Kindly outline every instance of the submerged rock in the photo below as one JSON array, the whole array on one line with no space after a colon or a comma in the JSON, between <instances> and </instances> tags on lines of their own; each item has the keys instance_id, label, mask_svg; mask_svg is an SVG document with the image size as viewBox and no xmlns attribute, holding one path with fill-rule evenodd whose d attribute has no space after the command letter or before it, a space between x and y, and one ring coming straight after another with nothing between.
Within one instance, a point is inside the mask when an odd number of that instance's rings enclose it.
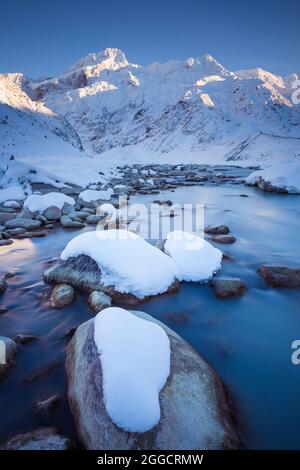
<instances>
[{"instance_id":1,"label":"submerged rock","mask_svg":"<svg viewBox=\"0 0 300 470\"><path fill-rule=\"evenodd\" d=\"M11 338L0 336L0 383L5 380L11 369L15 363L18 350L18 346Z\"/></svg>"},{"instance_id":2,"label":"submerged rock","mask_svg":"<svg viewBox=\"0 0 300 470\"><path fill-rule=\"evenodd\" d=\"M211 284L216 295L219 297L225 298L226 297L242 295L245 289L244 283L238 278L216 277L212 279Z\"/></svg>"},{"instance_id":3,"label":"submerged rock","mask_svg":"<svg viewBox=\"0 0 300 470\"><path fill-rule=\"evenodd\" d=\"M33 335L30 335L18 334L14 339L15 342L21 344L26 344L31 342L37 339L38 339L38 337Z\"/></svg>"},{"instance_id":4,"label":"submerged rock","mask_svg":"<svg viewBox=\"0 0 300 470\"><path fill-rule=\"evenodd\" d=\"M61 435L57 432L55 428L49 427L47 428L41 428L31 432L16 435L1 445L0 446L0 450L71 450L77 447L72 440L65 436Z\"/></svg>"},{"instance_id":5,"label":"submerged rock","mask_svg":"<svg viewBox=\"0 0 300 470\"><path fill-rule=\"evenodd\" d=\"M258 270L259 274L263 277L268 284L273 287L299 288L300 288L300 269L282 266L262 265Z\"/></svg>"},{"instance_id":6,"label":"submerged rock","mask_svg":"<svg viewBox=\"0 0 300 470\"><path fill-rule=\"evenodd\" d=\"M6 291L7 285L6 281L4 279L0 279L0 294L2 294Z\"/></svg>"},{"instance_id":7,"label":"submerged rock","mask_svg":"<svg viewBox=\"0 0 300 470\"><path fill-rule=\"evenodd\" d=\"M111 303L112 299L108 295L103 292L97 291L93 291L88 298L88 301L93 310L98 313L99 312L105 308L111 307Z\"/></svg>"},{"instance_id":8,"label":"submerged rock","mask_svg":"<svg viewBox=\"0 0 300 470\"><path fill-rule=\"evenodd\" d=\"M82 441L87 449L102 450L118 450L149 449L153 450L180 449L227 449L238 448L239 440L232 423L230 412L222 382L216 373L192 347L173 331L157 320L142 312L131 312L139 317L160 325L169 336L171 351L171 369L169 377L160 394L161 417L159 423L149 431L141 433L136 432L132 433L124 430L115 425L107 414L103 396L101 360L94 339L94 319L82 324L77 330L67 348L66 366L68 378L68 393L70 406L74 416L77 429Z\"/></svg>"},{"instance_id":9,"label":"submerged rock","mask_svg":"<svg viewBox=\"0 0 300 470\"><path fill-rule=\"evenodd\" d=\"M42 401L37 402L35 405L35 411L39 414L45 417L48 417L56 406L58 405L61 400L61 399L60 395L56 394Z\"/></svg>"},{"instance_id":10,"label":"submerged rock","mask_svg":"<svg viewBox=\"0 0 300 470\"><path fill-rule=\"evenodd\" d=\"M73 287L69 285L65 284L61 284L56 286L55 286L52 292L50 300L51 304L52 307L57 309L62 308L67 305L71 303L73 301L75 293Z\"/></svg>"},{"instance_id":11,"label":"submerged rock","mask_svg":"<svg viewBox=\"0 0 300 470\"><path fill-rule=\"evenodd\" d=\"M234 236L230 235L216 235L210 238L213 242L224 244L231 244L235 242L236 240L236 238Z\"/></svg>"},{"instance_id":12,"label":"submerged rock","mask_svg":"<svg viewBox=\"0 0 300 470\"><path fill-rule=\"evenodd\" d=\"M222 225L218 226L209 226L204 229L204 232L208 234L217 235L227 235L229 232L230 231L227 225Z\"/></svg>"}]
</instances>

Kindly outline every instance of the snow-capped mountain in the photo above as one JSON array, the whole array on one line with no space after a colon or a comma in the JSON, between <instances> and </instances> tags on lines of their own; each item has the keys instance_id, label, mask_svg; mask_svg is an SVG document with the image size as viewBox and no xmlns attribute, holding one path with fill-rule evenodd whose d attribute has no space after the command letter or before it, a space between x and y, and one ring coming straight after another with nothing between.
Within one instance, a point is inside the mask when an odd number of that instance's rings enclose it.
<instances>
[{"instance_id":1,"label":"snow-capped mountain","mask_svg":"<svg viewBox=\"0 0 300 470\"><path fill-rule=\"evenodd\" d=\"M92 53L81 59L60 76L41 80L32 80L20 74L10 74L0 75L0 131L1 135L0 154L7 156L11 154L24 155L29 152L24 145L24 141L41 142L41 148L47 149L49 135L77 153L84 149L85 154L113 161L124 160L182 161L213 162L249 161L254 162L287 159L300 156L300 106L292 103L293 83L298 76L280 77L260 69L246 70L233 72L226 69L210 55L179 61L175 60L143 66L130 63L121 50L109 48L103 51ZM64 156L65 148L56 149L56 155ZM32 130L30 138L28 128Z\"/></svg>"}]
</instances>

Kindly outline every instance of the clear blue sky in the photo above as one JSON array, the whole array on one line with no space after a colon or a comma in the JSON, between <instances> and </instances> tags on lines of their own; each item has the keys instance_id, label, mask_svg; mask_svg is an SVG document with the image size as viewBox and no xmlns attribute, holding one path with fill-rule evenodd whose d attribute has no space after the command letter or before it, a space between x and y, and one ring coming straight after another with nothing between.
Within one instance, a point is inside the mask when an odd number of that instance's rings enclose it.
<instances>
[{"instance_id":1,"label":"clear blue sky","mask_svg":"<svg viewBox=\"0 0 300 470\"><path fill-rule=\"evenodd\" d=\"M109 47L118 47L124 51L129 61L144 64L171 59L181 59L200 56L208 52L226 67L232 70L259 66L276 73L287 74L294 71L300 74L300 0L271 1L267 0L222 0L125 0L52 0L48 1L26 0L2 1L0 13L0 72L22 72L31 77L49 76L61 73L78 59L92 51L96 51Z\"/></svg>"}]
</instances>

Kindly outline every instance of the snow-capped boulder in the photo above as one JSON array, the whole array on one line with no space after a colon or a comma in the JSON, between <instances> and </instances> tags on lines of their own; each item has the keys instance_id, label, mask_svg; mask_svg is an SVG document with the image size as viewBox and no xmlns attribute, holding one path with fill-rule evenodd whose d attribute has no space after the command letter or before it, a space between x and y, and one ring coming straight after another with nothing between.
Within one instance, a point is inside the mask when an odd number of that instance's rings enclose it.
<instances>
[{"instance_id":1,"label":"snow-capped boulder","mask_svg":"<svg viewBox=\"0 0 300 470\"><path fill-rule=\"evenodd\" d=\"M202 238L190 233L181 231L175 231L168 234L167 239L164 245L164 251L174 260L178 267L180 274L180 279L185 281L200 282L205 282L212 278L213 274L221 268L222 252Z\"/></svg>"},{"instance_id":2,"label":"snow-capped boulder","mask_svg":"<svg viewBox=\"0 0 300 470\"><path fill-rule=\"evenodd\" d=\"M9 450L13 451L20 450L25 450L29 451L34 450L42 451L49 450L71 450L76 447L74 442L68 438L58 433L55 428L50 427L48 428L40 428L34 431L22 434L15 435L7 441L0 445L0 450Z\"/></svg>"},{"instance_id":3,"label":"snow-capped boulder","mask_svg":"<svg viewBox=\"0 0 300 470\"><path fill-rule=\"evenodd\" d=\"M282 164L275 164L262 170L259 170L252 173L246 178L246 184L256 186L263 191L283 193L300 194L300 159L298 158L293 162Z\"/></svg>"},{"instance_id":4,"label":"snow-capped boulder","mask_svg":"<svg viewBox=\"0 0 300 470\"><path fill-rule=\"evenodd\" d=\"M87 232L79 235L71 240L61 254L59 263L45 272L44 277L45 282L52 283L67 283L76 288L83 289L88 291L101 290L105 292L116 300L130 302L136 302L147 297L178 289L180 273L174 261L169 257L137 235L129 231L112 229L108 230Z\"/></svg>"},{"instance_id":5,"label":"snow-capped boulder","mask_svg":"<svg viewBox=\"0 0 300 470\"><path fill-rule=\"evenodd\" d=\"M194 349L173 331L157 320L142 312L127 312L122 309L107 309L98 314L96 318L81 325L68 345L66 362L69 401L82 442L87 449L102 450L118 450L147 449L152 450L183 449L221 449L238 448L239 441L231 420L231 416L222 382L215 372ZM115 310L122 310L116 315L108 316Z\"/></svg>"},{"instance_id":6,"label":"snow-capped boulder","mask_svg":"<svg viewBox=\"0 0 300 470\"><path fill-rule=\"evenodd\" d=\"M75 203L74 199L62 193L56 192L51 192L46 194L42 195L33 194L26 199L24 203L24 208L29 210L32 214L36 213L41 214L49 220L58 220L63 215L68 213L72 211Z\"/></svg>"},{"instance_id":7,"label":"snow-capped boulder","mask_svg":"<svg viewBox=\"0 0 300 470\"><path fill-rule=\"evenodd\" d=\"M78 197L79 202L84 208L85 204L88 208L91 203L92 207L94 204L98 204L101 202L106 201L110 201L111 197L113 194L113 189L111 188L106 189L108 190L95 190L89 189L84 191L79 194L79 199Z\"/></svg>"}]
</instances>

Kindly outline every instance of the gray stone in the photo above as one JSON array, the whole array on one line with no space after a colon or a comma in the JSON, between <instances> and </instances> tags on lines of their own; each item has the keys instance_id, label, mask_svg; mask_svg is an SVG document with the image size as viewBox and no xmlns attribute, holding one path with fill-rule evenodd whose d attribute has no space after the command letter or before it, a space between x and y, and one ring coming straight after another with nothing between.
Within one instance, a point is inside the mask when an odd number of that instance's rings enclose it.
<instances>
[{"instance_id":1,"label":"gray stone","mask_svg":"<svg viewBox=\"0 0 300 470\"><path fill-rule=\"evenodd\" d=\"M209 226L204 229L204 232L208 234L217 235L227 235L229 232L230 231L227 225L222 225L218 226Z\"/></svg>"},{"instance_id":2,"label":"gray stone","mask_svg":"<svg viewBox=\"0 0 300 470\"><path fill-rule=\"evenodd\" d=\"M85 224L83 222L72 220L69 216L65 215L64 215L60 218L60 222L63 227L68 228L81 228L85 227Z\"/></svg>"},{"instance_id":3,"label":"gray stone","mask_svg":"<svg viewBox=\"0 0 300 470\"><path fill-rule=\"evenodd\" d=\"M30 238L40 238L45 236L49 233L45 230L37 230L35 231L25 231L25 232L15 236L15 238L19 239Z\"/></svg>"},{"instance_id":4,"label":"gray stone","mask_svg":"<svg viewBox=\"0 0 300 470\"><path fill-rule=\"evenodd\" d=\"M23 233L26 232L26 229L22 228L16 228L14 229L8 230L9 235L13 237L15 236Z\"/></svg>"},{"instance_id":5,"label":"gray stone","mask_svg":"<svg viewBox=\"0 0 300 470\"><path fill-rule=\"evenodd\" d=\"M52 292L50 300L51 304L52 307L57 309L62 308L67 305L71 303L73 301L75 293L73 287L69 285L65 284L61 284L56 286L55 286Z\"/></svg>"},{"instance_id":6,"label":"gray stone","mask_svg":"<svg viewBox=\"0 0 300 470\"><path fill-rule=\"evenodd\" d=\"M0 211L0 225L2 225L6 223L6 222L15 218L15 213L10 212Z\"/></svg>"},{"instance_id":7,"label":"gray stone","mask_svg":"<svg viewBox=\"0 0 300 470\"><path fill-rule=\"evenodd\" d=\"M46 225L48 221L46 217L44 215L40 214L38 216L37 214L36 220L40 221L43 224L41 225Z\"/></svg>"},{"instance_id":8,"label":"gray stone","mask_svg":"<svg viewBox=\"0 0 300 470\"><path fill-rule=\"evenodd\" d=\"M216 277L211 280L211 284L216 295L223 298L242 295L244 293L245 287L244 283L238 278L220 277Z\"/></svg>"},{"instance_id":9,"label":"gray stone","mask_svg":"<svg viewBox=\"0 0 300 470\"><path fill-rule=\"evenodd\" d=\"M268 284L273 287L299 288L300 288L300 269L282 266L262 265L258 270L259 274L263 277Z\"/></svg>"},{"instance_id":10,"label":"gray stone","mask_svg":"<svg viewBox=\"0 0 300 470\"><path fill-rule=\"evenodd\" d=\"M40 428L32 432L21 434L16 435L1 445L0 446L0 450L56 450L54 451L63 450L71 450L77 447L76 446L75 443L67 437L59 434L55 428L49 427L47 428Z\"/></svg>"},{"instance_id":11,"label":"gray stone","mask_svg":"<svg viewBox=\"0 0 300 470\"><path fill-rule=\"evenodd\" d=\"M94 291L89 295L88 300L88 302L92 309L97 313L106 308L110 307L112 299L108 295L103 292L99 291Z\"/></svg>"},{"instance_id":12,"label":"gray stone","mask_svg":"<svg viewBox=\"0 0 300 470\"><path fill-rule=\"evenodd\" d=\"M106 217L104 216L106 215L89 215L86 219L86 223L89 224L97 224Z\"/></svg>"},{"instance_id":13,"label":"gray stone","mask_svg":"<svg viewBox=\"0 0 300 470\"><path fill-rule=\"evenodd\" d=\"M11 245L13 242L14 241L10 239L6 239L4 240L0 240L0 247L3 246Z\"/></svg>"},{"instance_id":14,"label":"gray stone","mask_svg":"<svg viewBox=\"0 0 300 470\"><path fill-rule=\"evenodd\" d=\"M60 219L62 215L62 211L58 207L52 206L51 206L44 210L42 215L48 220L58 220Z\"/></svg>"},{"instance_id":15,"label":"gray stone","mask_svg":"<svg viewBox=\"0 0 300 470\"><path fill-rule=\"evenodd\" d=\"M127 432L115 425L107 414L103 398L102 375L102 369L98 351L94 341L94 323L93 319L81 325L68 345L67 350L66 367L68 379L68 394L71 410L74 416L78 432L86 448L90 450L149 450L234 449L239 446L239 440L233 425L224 387L220 379L216 373L192 347L173 331L157 320L142 312L136 312L132 314L158 324L166 331L170 341L171 351L171 369L169 378L160 393L161 418L157 426L145 433L133 433Z\"/></svg>"},{"instance_id":16,"label":"gray stone","mask_svg":"<svg viewBox=\"0 0 300 470\"><path fill-rule=\"evenodd\" d=\"M71 214L74 210L74 206L70 204L65 202L62 208L61 213L63 215L67 215Z\"/></svg>"},{"instance_id":17,"label":"gray stone","mask_svg":"<svg viewBox=\"0 0 300 470\"><path fill-rule=\"evenodd\" d=\"M18 350L18 346L11 338L0 336L0 383L4 381L15 363Z\"/></svg>"},{"instance_id":18,"label":"gray stone","mask_svg":"<svg viewBox=\"0 0 300 470\"><path fill-rule=\"evenodd\" d=\"M41 222L37 220L28 219L28 218L19 217L12 220L7 221L5 224L6 229L25 228L23 229L30 230L35 229L41 227Z\"/></svg>"},{"instance_id":19,"label":"gray stone","mask_svg":"<svg viewBox=\"0 0 300 470\"><path fill-rule=\"evenodd\" d=\"M236 240L236 238L234 236L230 235L216 235L212 237L209 239L217 243L224 244L231 244L235 242Z\"/></svg>"}]
</instances>

